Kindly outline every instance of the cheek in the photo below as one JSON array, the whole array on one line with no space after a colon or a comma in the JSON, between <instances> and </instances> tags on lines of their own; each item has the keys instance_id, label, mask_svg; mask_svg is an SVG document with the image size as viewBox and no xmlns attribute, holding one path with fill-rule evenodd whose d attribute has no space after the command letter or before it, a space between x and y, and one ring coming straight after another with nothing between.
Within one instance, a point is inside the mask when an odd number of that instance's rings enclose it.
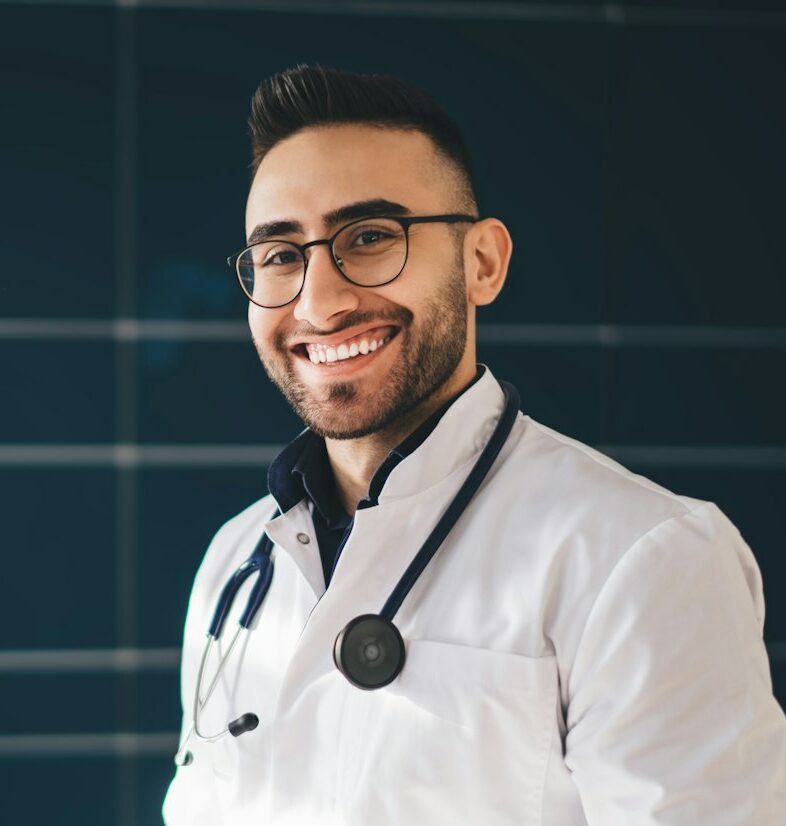
<instances>
[{"instance_id":1,"label":"cheek","mask_svg":"<svg viewBox=\"0 0 786 826\"><path fill-rule=\"evenodd\" d=\"M282 324L285 314L260 307L249 301L248 322L252 338L257 348L269 352L276 349L276 338L282 336Z\"/></svg>"},{"instance_id":2,"label":"cheek","mask_svg":"<svg viewBox=\"0 0 786 826\"><path fill-rule=\"evenodd\" d=\"M252 339L257 347L258 349L262 342L262 338L264 326L259 312L260 308L250 302L249 301L248 318L248 323Z\"/></svg>"},{"instance_id":3,"label":"cheek","mask_svg":"<svg viewBox=\"0 0 786 826\"><path fill-rule=\"evenodd\" d=\"M408 265L398 278L389 284L369 290L375 300L384 302L388 305L403 309L412 313L417 317L419 308L431 300L434 287L434 271L426 269L412 267Z\"/></svg>"},{"instance_id":4,"label":"cheek","mask_svg":"<svg viewBox=\"0 0 786 826\"><path fill-rule=\"evenodd\" d=\"M252 330L259 329L264 325L265 317L263 314L265 310L252 302L248 300L248 319L249 325Z\"/></svg>"}]
</instances>

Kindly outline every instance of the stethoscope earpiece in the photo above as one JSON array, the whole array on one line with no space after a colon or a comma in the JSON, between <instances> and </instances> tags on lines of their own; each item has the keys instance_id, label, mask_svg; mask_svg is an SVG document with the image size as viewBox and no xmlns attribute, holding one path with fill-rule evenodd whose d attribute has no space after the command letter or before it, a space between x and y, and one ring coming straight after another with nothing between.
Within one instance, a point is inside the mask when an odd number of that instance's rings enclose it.
<instances>
[{"instance_id":1,"label":"stethoscope earpiece","mask_svg":"<svg viewBox=\"0 0 786 826\"><path fill-rule=\"evenodd\" d=\"M256 729L259 723L259 717L252 713L247 713L228 723L228 731L233 737L237 737L245 733Z\"/></svg>"},{"instance_id":2,"label":"stethoscope earpiece","mask_svg":"<svg viewBox=\"0 0 786 826\"><path fill-rule=\"evenodd\" d=\"M180 751L175 755L174 761L175 765L179 767L183 767L191 765L193 761L193 755L191 751L185 751L182 755Z\"/></svg>"},{"instance_id":3,"label":"stethoscope earpiece","mask_svg":"<svg viewBox=\"0 0 786 826\"><path fill-rule=\"evenodd\" d=\"M333 657L336 666L349 682L361 689L370 690L380 688L392 682L399 674L403 668L406 655L403 638L394 624L378 614L363 614L351 620L337 636L334 644Z\"/></svg>"}]
</instances>

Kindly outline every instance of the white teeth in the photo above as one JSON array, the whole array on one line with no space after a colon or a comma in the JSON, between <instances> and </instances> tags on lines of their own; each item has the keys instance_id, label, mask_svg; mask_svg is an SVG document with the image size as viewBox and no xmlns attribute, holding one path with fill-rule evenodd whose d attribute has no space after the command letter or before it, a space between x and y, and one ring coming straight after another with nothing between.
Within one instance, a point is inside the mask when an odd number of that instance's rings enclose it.
<instances>
[{"instance_id":1,"label":"white teeth","mask_svg":"<svg viewBox=\"0 0 786 826\"><path fill-rule=\"evenodd\" d=\"M354 342L348 346L342 343L335 347L326 347L322 345L310 344L306 346L307 356L313 364L330 363L356 357L360 355L366 355L370 352L374 352L388 342L392 337L388 336L382 339L369 341L363 338L359 343Z\"/></svg>"}]
</instances>

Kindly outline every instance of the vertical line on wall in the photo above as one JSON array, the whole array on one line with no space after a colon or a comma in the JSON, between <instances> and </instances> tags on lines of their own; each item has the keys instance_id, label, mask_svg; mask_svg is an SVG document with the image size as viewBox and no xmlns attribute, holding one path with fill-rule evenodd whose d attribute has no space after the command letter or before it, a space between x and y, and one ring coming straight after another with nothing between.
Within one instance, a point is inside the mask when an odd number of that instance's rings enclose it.
<instances>
[{"instance_id":1,"label":"vertical line on wall","mask_svg":"<svg viewBox=\"0 0 786 826\"><path fill-rule=\"evenodd\" d=\"M136 9L121 0L115 10L115 223L115 319L134 319L137 314L136 278L137 239L136 234L137 113L136 108ZM115 586L116 604L115 617L117 646L131 648L137 646L137 470L134 463L119 463L116 468L116 518L115 522L116 576ZM120 336L115 344L115 443L134 444L137 438L137 343L133 337ZM119 756L116 760L116 825L133 826L137 823L137 787L136 762L134 756ZM116 729L121 732L134 732L137 727L137 677L133 674L120 674L116 680Z\"/></svg>"},{"instance_id":2,"label":"vertical line on wall","mask_svg":"<svg viewBox=\"0 0 786 826\"><path fill-rule=\"evenodd\" d=\"M619 319L621 310L620 303L623 259L622 246L624 229L621 223L622 212L619 143L614 132L619 129L620 103L618 71L620 67L623 31L621 26L607 26L604 33L605 59L606 63L604 97L605 120L602 141L603 186L604 216L602 299L603 303L603 323L608 331ZM613 444L616 427L614 419L615 408L617 347L608 346L601 349L602 367L604 382L601 439Z\"/></svg>"}]
</instances>

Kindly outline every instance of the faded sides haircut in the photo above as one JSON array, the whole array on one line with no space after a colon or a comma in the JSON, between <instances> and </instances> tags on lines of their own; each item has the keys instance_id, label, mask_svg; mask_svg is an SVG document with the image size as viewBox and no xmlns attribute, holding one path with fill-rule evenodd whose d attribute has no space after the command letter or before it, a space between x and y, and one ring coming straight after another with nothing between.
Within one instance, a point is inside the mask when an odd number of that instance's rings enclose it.
<instances>
[{"instance_id":1,"label":"faded sides haircut","mask_svg":"<svg viewBox=\"0 0 786 826\"><path fill-rule=\"evenodd\" d=\"M439 158L452 173L457 207L477 215L477 199L469 153L459 128L433 97L410 82L393 76L378 74L362 74L316 65L297 64L262 81L253 95L249 123L253 154L252 174L256 172L265 155L278 143L305 128L329 125L355 123L377 127L421 132L430 139Z\"/></svg>"}]
</instances>

